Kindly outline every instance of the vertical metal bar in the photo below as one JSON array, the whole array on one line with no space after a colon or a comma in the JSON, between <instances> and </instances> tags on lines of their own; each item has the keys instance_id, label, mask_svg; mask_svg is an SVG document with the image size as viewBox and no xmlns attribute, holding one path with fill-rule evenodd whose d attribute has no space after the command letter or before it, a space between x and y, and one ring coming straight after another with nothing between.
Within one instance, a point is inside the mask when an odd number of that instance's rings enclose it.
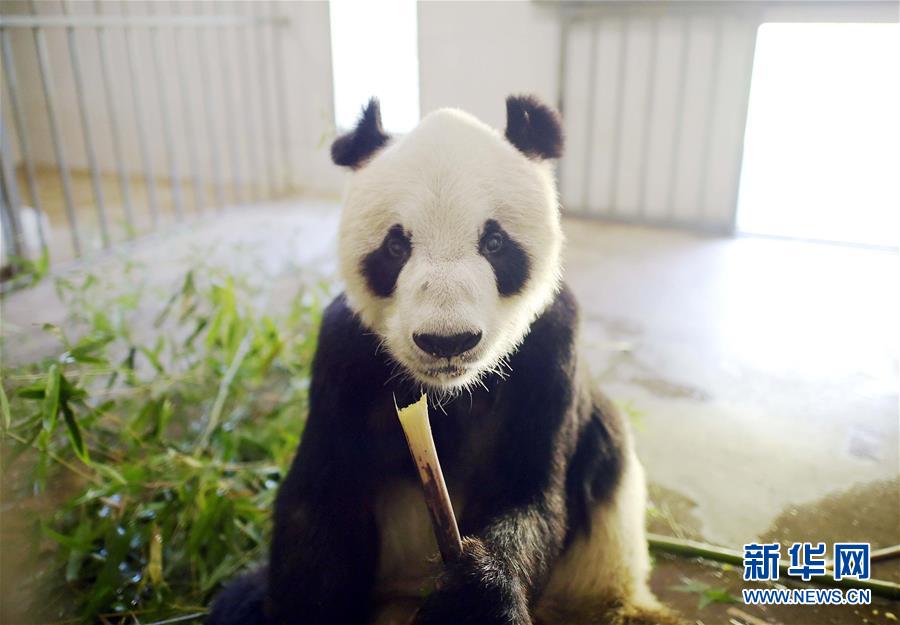
<instances>
[{"instance_id":1,"label":"vertical metal bar","mask_svg":"<svg viewBox=\"0 0 900 625\"><path fill-rule=\"evenodd\" d=\"M10 108L12 113L18 139L20 151L25 167L26 179L32 206L40 217L43 213L37 183L37 177L27 129L25 112L20 105L19 98L19 86L8 29L0 28L0 45L2 49L3 65L6 76ZM47 250L47 240L42 219L38 219L38 234L43 252Z\"/></svg>"},{"instance_id":2,"label":"vertical metal bar","mask_svg":"<svg viewBox=\"0 0 900 625\"><path fill-rule=\"evenodd\" d=\"M234 48L227 45L225 26L217 27L218 51L219 64L222 70L223 100L225 110L226 126L231 136L230 144L231 170L233 194L233 200L240 204L243 200L242 188L243 178L240 165L239 136L237 125L238 120L236 103L229 65L226 61L227 51ZM222 4L217 2L214 6L217 13Z\"/></svg>"},{"instance_id":3,"label":"vertical metal bar","mask_svg":"<svg viewBox=\"0 0 900 625\"><path fill-rule=\"evenodd\" d=\"M571 20L564 12L560 18L560 33L558 57L557 109L563 121L563 126L567 125L565 106L565 93L568 82L567 78L568 64L568 49L570 37ZM556 164L556 174L557 182L561 195L563 186L563 176L565 165L565 159L559 159Z\"/></svg>"},{"instance_id":4,"label":"vertical metal bar","mask_svg":"<svg viewBox=\"0 0 900 625\"><path fill-rule=\"evenodd\" d=\"M716 18L714 34L710 72L706 96L706 122L703 126L704 137L702 142L700 162L701 166L700 175L698 179L697 203L699 210L699 220L704 221L708 216L708 208L706 204L709 163L712 142L713 126L716 119L715 111L716 98L720 76L721 57L723 34L723 16Z\"/></svg>"},{"instance_id":5,"label":"vertical metal bar","mask_svg":"<svg viewBox=\"0 0 900 625\"><path fill-rule=\"evenodd\" d=\"M223 181L219 154L219 148L218 137L215 129L214 110L212 102L212 94L213 86L209 60L209 31L204 29L202 42L198 40L198 65L203 83L201 87L202 99L210 161L213 172L215 199L216 206L221 209L224 205ZM196 5L200 14L200 3Z\"/></svg>"},{"instance_id":6,"label":"vertical metal bar","mask_svg":"<svg viewBox=\"0 0 900 625\"><path fill-rule=\"evenodd\" d=\"M268 191L269 197L274 197L276 190L274 176L274 161L275 151L271 146L273 134L271 114L271 91L269 85L269 71L272 63L266 63L265 48L265 32L269 27L264 21L265 14L263 10L266 5L261 2L251 4L256 10L251 11L252 16L258 18L258 22L250 27L254 30L258 66L259 92L260 136L263 149L263 161L264 177Z\"/></svg>"},{"instance_id":7,"label":"vertical metal bar","mask_svg":"<svg viewBox=\"0 0 900 625\"><path fill-rule=\"evenodd\" d=\"M146 126L147 122L139 86L139 78L142 74L138 72L136 61L137 51L132 29L127 26L123 29L126 45L126 57L127 61L131 94L138 139L139 148L144 175L152 227L157 228L159 217L159 209L154 168L149 152Z\"/></svg>"},{"instance_id":8,"label":"vertical metal bar","mask_svg":"<svg viewBox=\"0 0 900 625\"><path fill-rule=\"evenodd\" d=\"M690 33L690 16L684 16L682 25L681 47L678 60L678 68L679 75L675 100L675 114L673 118L673 137L670 154L669 175L666 198L667 206L666 218L670 220L674 218L674 199L676 180L679 168L678 158L681 144L683 115L686 91L687 61L687 55Z\"/></svg>"},{"instance_id":9,"label":"vertical metal bar","mask_svg":"<svg viewBox=\"0 0 900 625\"><path fill-rule=\"evenodd\" d=\"M196 141L194 136L193 119L189 87L185 71L186 60L183 51L183 27L175 25L173 34L174 42L173 48L180 99L182 107L184 137L187 148L190 173L192 181L195 210L201 213L205 198L205 186L199 170Z\"/></svg>"},{"instance_id":10,"label":"vertical metal bar","mask_svg":"<svg viewBox=\"0 0 900 625\"><path fill-rule=\"evenodd\" d=\"M273 46L275 94L277 106L278 126L278 132L281 139L282 181L282 190L287 193L293 187L292 162L290 152L291 138L287 108L287 92L285 88L286 82L284 67L284 55L285 27L280 24L273 24L269 27L273 30ZM277 10L281 5L273 1L270 4L270 15L277 18Z\"/></svg>"},{"instance_id":11,"label":"vertical metal bar","mask_svg":"<svg viewBox=\"0 0 900 625\"><path fill-rule=\"evenodd\" d=\"M557 110L561 116L565 116L566 110L565 93L566 95L567 78L566 73L568 66L568 47L570 38L571 20L566 15L562 15L560 19L560 34L558 56L558 64L557 71L558 75L557 90L557 100L556 102Z\"/></svg>"},{"instance_id":12,"label":"vertical metal bar","mask_svg":"<svg viewBox=\"0 0 900 625\"><path fill-rule=\"evenodd\" d=\"M129 181L125 171L120 131L117 111L112 93L111 84L108 52L106 44L106 32L104 27L96 27L96 33L100 63L101 76L112 145L124 214L127 227L127 237L132 238L135 231ZM102 13L102 4L101 0L96 0L94 6L95 11L98 15Z\"/></svg>"},{"instance_id":13,"label":"vertical metal bar","mask_svg":"<svg viewBox=\"0 0 900 625\"><path fill-rule=\"evenodd\" d=\"M110 240L99 169L94 150L93 139L87 105L85 99L84 84L74 27L66 27L66 34L76 92L77 106L79 114L86 155L96 207L103 247L108 248L110 244ZM69 15L68 2L62 2L63 14Z\"/></svg>"},{"instance_id":14,"label":"vertical metal bar","mask_svg":"<svg viewBox=\"0 0 900 625\"><path fill-rule=\"evenodd\" d=\"M8 257L12 256L21 257L21 245L19 239L16 235L17 227L12 224L13 210L11 206L12 202L8 199L5 178L0 174L0 234L2 234L2 239L0 239L0 249L4 250L7 261L14 274L13 264L13 260ZM0 154L0 167L4 167L4 158ZM5 285L0 281L0 293ZM6 270L6 266L0 264L0 269Z\"/></svg>"},{"instance_id":15,"label":"vertical metal bar","mask_svg":"<svg viewBox=\"0 0 900 625\"><path fill-rule=\"evenodd\" d=\"M57 167L62 184L67 218L73 250L76 256L81 256L81 245L70 180L68 167L58 121L55 92L53 87L49 55L43 31L40 27L32 28L39 66L41 82L46 106L49 126Z\"/></svg>"},{"instance_id":16,"label":"vertical metal bar","mask_svg":"<svg viewBox=\"0 0 900 625\"><path fill-rule=\"evenodd\" d=\"M640 174L639 178L640 182L638 202L638 213L640 217L646 217L646 195L649 182L648 178L649 158L649 149L652 132L652 112L655 95L657 67L658 63L657 58L659 34L659 15L650 16L652 28L649 52L650 60L645 91L643 123L643 132L641 148Z\"/></svg>"},{"instance_id":17,"label":"vertical metal bar","mask_svg":"<svg viewBox=\"0 0 900 625\"><path fill-rule=\"evenodd\" d=\"M619 182L622 124L622 109L624 109L626 61L627 63L630 20L624 15L621 20L621 34L619 42L616 81L616 100L614 116L613 136L610 153L609 172L609 188L607 204L608 214L613 215L618 211L616 206Z\"/></svg>"},{"instance_id":18,"label":"vertical metal bar","mask_svg":"<svg viewBox=\"0 0 900 625\"><path fill-rule=\"evenodd\" d=\"M235 47L235 52L239 58L239 65L235 66L241 68L243 86L241 90L244 96L244 105L245 132L247 143L248 162L250 174L248 178L251 183L250 187L251 197L256 200L260 198L258 184L259 169L262 165L262 160L259 156L254 138L260 135L254 125L253 87L251 83L252 67L249 52L250 46L248 31L253 25L238 25L237 29L240 45Z\"/></svg>"},{"instance_id":19,"label":"vertical metal bar","mask_svg":"<svg viewBox=\"0 0 900 625\"><path fill-rule=\"evenodd\" d=\"M260 127L262 134L263 158L262 162L263 170L269 197L275 196L275 173L274 162L275 151L270 147L273 139L272 118L270 109L271 93L269 86L269 71L272 63L266 63L265 50L266 52L265 33L268 29L263 20L266 15L262 12L265 5L261 2L253 2L251 6L251 17L256 18L256 22L252 25L255 42L257 65L256 75L259 80L259 107Z\"/></svg>"},{"instance_id":20,"label":"vertical metal bar","mask_svg":"<svg viewBox=\"0 0 900 625\"><path fill-rule=\"evenodd\" d=\"M737 228L737 215L743 160L750 95L751 90L759 24L761 20L759 16L754 14L746 17L749 34L748 56L746 70L744 74L747 78L745 82L746 87L741 101L742 105L740 118L743 122L741 129L740 140L737 146L736 163L736 183L733 195L733 205L731 214L726 226L726 233L733 236Z\"/></svg>"},{"instance_id":21,"label":"vertical metal bar","mask_svg":"<svg viewBox=\"0 0 900 625\"><path fill-rule=\"evenodd\" d=\"M180 220L184 214L180 181L175 152L171 121L169 113L167 83L164 79L159 56L158 26L149 26L151 60L155 80L159 111L162 124L164 149L169 168L170 188L170 196L172 200L176 217ZM148 3L151 16L153 13L153 3Z\"/></svg>"},{"instance_id":22,"label":"vertical metal bar","mask_svg":"<svg viewBox=\"0 0 900 625\"><path fill-rule=\"evenodd\" d=\"M589 57L587 65L587 83L588 87L587 100L587 109L586 132L587 139L583 167L582 196L581 205L578 210L585 213L591 212L588 203L593 155L593 150L596 100L597 64L597 45L598 41L597 24L596 20L591 23L591 40L589 48Z\"/></svg>"},{"instance_id":23,"label":"vertical metal bar","mask_svg":"<svg viewBox=\"0 0 900 625\"><path fill-rule=\"evenodd\" d=\"M19 214L22 205L18 190L12 155L7 138L7 127L4 120L0 117L0 173L2 185L2 193L0 197L3 201L3 207L0 208L3 212L4 220L3 234L12 249L12 254L8 255L21 258L25 256L25 248Z\"/></svg>"}]
</instances>

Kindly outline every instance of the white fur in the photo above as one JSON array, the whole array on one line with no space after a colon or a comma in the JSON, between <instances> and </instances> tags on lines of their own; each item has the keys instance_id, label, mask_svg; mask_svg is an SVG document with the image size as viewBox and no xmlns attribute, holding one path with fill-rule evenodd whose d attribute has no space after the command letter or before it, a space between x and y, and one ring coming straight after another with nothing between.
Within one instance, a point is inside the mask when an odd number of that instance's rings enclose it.
<instances>
[{"instance_id":1,"label":"white fur","mask_svg":"<svg viewBox=\"0 0 900 625\"><path fill-rule=\"evenodd\" d=\"M407 375L428 388L452 393L476 383L484 372L500 368L504 358L521 342L533 320L545 309L558 289L562 241L556 188L550 164L528 159L495 130L460 110L444 109L428 114L410 134L394 140L352 176L338 233L341 269L350 306L358 313L363 323L380 337L383 345L402 367L398 374ZM478 250L479 238L486 220L494 219L527 251L531 262L529 279L521 293L507 297L499 296L492 268ZM399 276L393 296L379 299L369 290L359 268L364 257L379 246L390 227L398 223L411 235L412 253ZM440 363L413 344L413 333L451 334L468 331L484 333L478 346L450 363L463 369L459 375L430 373Z\"/></svg>"},{"instance_id":2,"label":"white fur","mask_svg":"<svg viewBox=\"0 0 900 625\"><path fill-rule=\"evenodd\" d=\"M380 536L377 581L377 593L383 595L421 596L421 588L437 571L437 558L438 548L420 486L410 482L398 482L379 489L375 507L375 517Z\"/></svg>"},{"instance_id":3,"label":"white fur","mask_svg":"<svg viewBox=\"0 0 900 625\"><path fill-rule=\"evenodd\" d=\"M626 459L620 484L609 501L598 504L593 511L590 533L575 540L556 564L542 599L564 604L568 601L599 598L624 601L630 605L652 609L658 607L657 601L648 588L647 582L650 571L650 563L645 534L645 511L646 491L644 471L634 451L630 450Z\"/></svg>"}]
</instances>

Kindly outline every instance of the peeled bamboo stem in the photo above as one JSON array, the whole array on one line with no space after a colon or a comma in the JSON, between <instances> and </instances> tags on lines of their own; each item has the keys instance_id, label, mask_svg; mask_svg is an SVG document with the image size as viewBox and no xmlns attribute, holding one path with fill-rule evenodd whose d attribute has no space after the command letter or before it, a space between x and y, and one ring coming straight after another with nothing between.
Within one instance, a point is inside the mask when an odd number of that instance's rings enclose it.
<instances>
[{"instance_id":1,"label":"peeled bamboo stem","mask_svg":"<svg viewBox=\"0 0 900 625\"><path fill-rule=\"evenodd\" d=\"M438 458L428 418L427 396L423 394L419 401L402 409L397 407L398 416L406 438L407 443L416 465L441 556L445 563L455 561L462 553L461 538Z\"/></svg>"}]
</instances>

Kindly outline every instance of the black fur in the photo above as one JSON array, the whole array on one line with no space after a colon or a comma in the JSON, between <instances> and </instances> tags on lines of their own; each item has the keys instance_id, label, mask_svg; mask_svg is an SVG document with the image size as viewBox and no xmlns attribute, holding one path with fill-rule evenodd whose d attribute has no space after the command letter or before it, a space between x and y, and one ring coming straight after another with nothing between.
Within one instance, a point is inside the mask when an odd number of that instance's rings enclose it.
<instances>
[{"instance_id":1,"label":"black fur","mask_svg":"<svg viewBox=\"0 0 900 625\"><path fill-rule=\"evenodd\" d=\"M417 625L530 625L530 613L546 582L552 565L573 536L590 530L587 511L594 501L610 496L620 477L626 432L619 417L609 404L592 396L576 356L577 308L572 294L564 288L547 311L536 321L520 348L509 359L512 371L506 379L491 375L479 389L431 410L433 433L450 490L466 501L458 522L465 540L462 560L445 568L436 590L423 603ZM396 364L377 346L377 338L364 328L340 296L325 310L310 391L310 411L297 455L277 497L267 596L271 625L362 625L372 616L379 536L372 505L378 489L396 478L416 483L416 476L394 408L394 399L403 406L418 398L419 386L390 379ZM212 625L235 625L249 621L233 620L228 604L249 605L248 600L226 590L213 610ZM255 590L257 604L262 605L261 590Z\"/></svg>"},{"instance_id":2,"label":"black fur","mask_svg":"<svg viewBox=\"0 0 900 625\"><path fill-rule=\"evenodd\" d=\"M479 246L479 251L490 263L494 271L498 292L502 295L507 296L516 294L523 288L529 276L530 262L528 255L522 247L506 233L499 223L492 219L486 222ZM492 236L499 236L502 241L502 245L498 251L492 253L487 247L487 239Z\"/></svg>"},{"instance_id":3,"label":"black fur","mask_svg":"<svg viewBox=\"0 0 900 625\"><path fill-rule=\"evenodd\" d=\"M267 625L269 622L265 605L268 572L266 567L262 567L253 572L238 578L226 586L217 598L206 620L207 623L231 623L235 625Z\"/></svg>"},{"instance_id":4,"label":"black fur","mask_svg":"<svg viewBox=\"0 0 900 625\"><path fill-rule=\"evenodd\" d=\"M379 247L364 257L361 263L361 271L371 291L379 297L390 297L394 291L397 279L411 252L411 246L409 237L404 231L401 225L397 224L391 227Z\"/></svg>"},{"instance_id":5,"label":"black fur","mask_svg":"<svg viewBox=\"0 0 900 625\"><path fill-rule=\"evenodd\" d=\"M557 112L542 103L535 96L509 96L506 101L507 117L506 138L522 152L530 158L541 159L554 159L562 156L564 144L564 139L561 121Z\"/></svg>"},{"instance_id":6,"label":"black fur","mask_svg":"<svg viewBox=\"0 0 900 625\"><path fill-rule=\"evenodd\" d=\"M371 98L363 110L354 130L339 137L332 143L331 152L333 162L338 165L357 169L363 166L371 156L387 144L390 138L384 131L382 126L379 101L375 98Z\"/></svg>"}]
</instances>

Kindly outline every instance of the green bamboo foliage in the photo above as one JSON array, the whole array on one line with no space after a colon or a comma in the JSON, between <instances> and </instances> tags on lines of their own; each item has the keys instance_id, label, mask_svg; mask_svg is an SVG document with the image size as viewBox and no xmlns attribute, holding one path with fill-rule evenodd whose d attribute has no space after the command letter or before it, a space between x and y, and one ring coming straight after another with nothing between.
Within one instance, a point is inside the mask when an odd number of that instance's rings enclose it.
<instances>
[{"instance_id":1,"label":"green bamboo foliage","mask_svg":"<svg viewBox=\"0 0 900 625\"><path fill-rule=\"evenodd\" d=\"M166 295L145 286L140 268L130 267L129 288L94 275L57 280L57 291L71 315L63 327L44 327L58 342L57 354L40 362L2 368L0 412L4 501L22 502L17 520L34 529L33 562L4 562L4 578L21 580L36 603L21 611L39 623L74 615L86 622L144 622L201 611L219 585L244 567L264 559L274 494L298 441L306 411L308 380L324 288L307 286L280 303L278 315L268 314L262 280L228 275L211 267L197 266ZM29 501L52 502L39 513L29 511ZM23 540L19 535L3 535L3 540Z\"/></svg>"}]
</instances>

